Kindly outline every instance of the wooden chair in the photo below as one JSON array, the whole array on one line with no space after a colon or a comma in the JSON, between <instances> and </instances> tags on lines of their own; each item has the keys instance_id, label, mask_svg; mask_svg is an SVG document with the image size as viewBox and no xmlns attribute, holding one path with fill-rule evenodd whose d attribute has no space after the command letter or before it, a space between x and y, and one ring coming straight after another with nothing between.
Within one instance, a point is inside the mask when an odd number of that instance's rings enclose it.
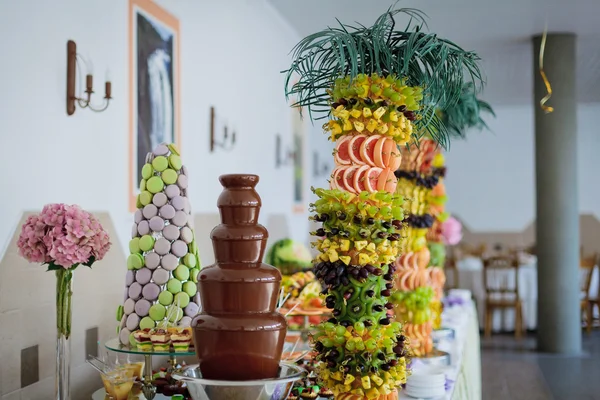
<instances>
[{"instance_id":1,"label":"wooden chair","mask_svg":"<svg viewBox=\"0 0 600 400\"><path fill-rule=\"evenodd\" d=\"M495 309L499 308L503 309L510 308L514 308L515 312L515 336L517 339L521 338L524 324L523 323L522 303L519 296L519 264L516 257L504 256L486 258L483 261L483 282L486 293L485 308L485 324L484 331L485 337L491 337L492 329L493 313Z\"/></svg>"},{"instance_id":2,"label":"wooden chair","mask_svg":"<svg viewBox=\"0 0 600 400\"><path fill-rule=\"evenodd\" d=\"M594 269L598 258L597 254L594 254L593 256L581 259L580 264L580 270L581 284L580 288L581 292L580 309L582 322L582 326L585 319L586 323L586 332L591 333L593 325L593 310L594 304L598 304L598 299L590 300L589 296L589 292Z\"/></svg>"}]
</instances>

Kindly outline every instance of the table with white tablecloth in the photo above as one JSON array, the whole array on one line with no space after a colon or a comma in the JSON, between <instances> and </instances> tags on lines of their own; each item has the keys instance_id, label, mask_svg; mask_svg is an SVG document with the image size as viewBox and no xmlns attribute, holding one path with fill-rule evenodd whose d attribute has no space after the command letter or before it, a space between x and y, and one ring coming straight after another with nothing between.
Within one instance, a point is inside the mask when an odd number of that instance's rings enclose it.
<instances>
[{"instance_id":1,"label":"table with white tablecloth","mask_svg":"<svg viewBox=\"0 0 600 400\"><path fill-rule=\"evenodd\" d=\"M467 301L465 304L447 307L442 314L442 327L454 329L455 338L442 339L435 347L450 354L451 365L445 368L446 377L451 384L447 391L445 396L435 400L480 400L482 396L480 342L475 306L472 301ZM405 400L414 399L401 391L398 399ZM421 369L424 365L416 361L413 370Z\"/></svg>"},{"instance_id":2,"label":"table with white tablecloth","mask_svg":"<svg viewBox=\"0 0 600 400\"><path fill-rule=\"evenodd\" d=\"M526 329L533 330L537 328L537 303L538 299L537 286L537 260L533 257L529 257L521 260L518 272L519 289L519 295L523 305L523 320ZM480 329L483 329L484 325L486 293L483 278L483 263L480 258L470 257L466 257L457 263L458 282L456 283L459 288L469 290L472 292L477 305ZM494 332L505 331L514 331L515 327L515 317L514 309L509 308L505 309L496 309L492 318L492 329ZM595 298L598 294L598 269L595 267L592 278L592 284L590 288L590 297Z\"/></svg>"}]
</instances>

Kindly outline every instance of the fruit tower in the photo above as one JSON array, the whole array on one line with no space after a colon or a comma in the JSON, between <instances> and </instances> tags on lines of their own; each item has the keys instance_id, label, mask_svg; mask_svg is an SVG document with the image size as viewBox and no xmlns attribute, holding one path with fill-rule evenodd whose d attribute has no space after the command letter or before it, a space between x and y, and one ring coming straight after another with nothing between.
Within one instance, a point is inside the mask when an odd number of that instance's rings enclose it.
<instances>
[{"instance_id":1,"label":"fruit tower","mask_svg":"<svg viewBox=\"0 0 600 400\"><path fill-rule=\"evenodd\" d=\"M463 71L468 70L478 80L477 56L431 33L425 33L422 13L412 9L390 10L377 19L372 27L354 27L343 25L308 36L294 48L294 63L286 73L286 95L296 98L294 106L305 107L313 118L330 117L323 128L336 143L334 154L336 166L331 175L330 189L313 189L317 199L310 207L314 219L323 224L314 234L317 238L313 245L321 252L314 260L314 273L321 282L326 306L332 310L333 318L316 326L312 337L320 380L340 399L393 399L395 391L406 380L406 360L409 352L400 321L395 321L391 301L396 260L405 244L403 196L396 193L397 181L394 172L401 163L399 148L428 134L440 143L446 144L447 134L436 112L436 107L447 107L458 99L464 79ZM400 14L411 18L405 31L395 30L394 17Z\"/></svg>"},{"instance_id":2,"label":"fruit tower","mask_svg":"<svg viewBox=\"0 0 600 400\"><path fill-rule=\"evenodd\" d=\"M422 356L430 352L433 347L431 332L433 328L432 312L432 304L434 293L431 283L430 273L427 268L430 262L430 252L427 246L427 234L435 219L430 213L430 207L429 200L435 187L438 183L438 176L432 173L432 163L438 146L433 140L425 139L418 144L403 147L403 161L401 167L395 172L399 180L397 193L407 198L405 206L407 229L405 237L407 251L396 260L398 271L395 284L398 290L393 297L397 317L406 323L405 329L415 355Z\"/></svg>"}]
</instances>

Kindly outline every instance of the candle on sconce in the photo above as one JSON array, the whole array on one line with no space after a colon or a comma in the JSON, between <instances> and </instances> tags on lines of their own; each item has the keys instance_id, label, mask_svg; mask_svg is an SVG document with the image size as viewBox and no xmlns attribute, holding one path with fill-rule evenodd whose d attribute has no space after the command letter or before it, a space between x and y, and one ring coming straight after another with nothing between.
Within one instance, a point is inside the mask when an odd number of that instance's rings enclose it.
<instances>
[{"instance_id":1,"label":"candle on sconce","mask_svg":"<svg viewBox=\"0 0 600 400\"><path fill-rule=\"evenodd\" d=\"M107 99L111 99L111 82L107 80L105 83L105 98Z\"/></svg>"},{"instance_id":2,"label":"candle on sconce","mask_svg":"<svg viewBox=\"0 0 600 400\"><path fill-rule=\"evenodd\" d=\"M91 74L87 74L89 75L86 75L86 92L89 93L93 93L93 77Z\"/></svg>"}]
</instances>

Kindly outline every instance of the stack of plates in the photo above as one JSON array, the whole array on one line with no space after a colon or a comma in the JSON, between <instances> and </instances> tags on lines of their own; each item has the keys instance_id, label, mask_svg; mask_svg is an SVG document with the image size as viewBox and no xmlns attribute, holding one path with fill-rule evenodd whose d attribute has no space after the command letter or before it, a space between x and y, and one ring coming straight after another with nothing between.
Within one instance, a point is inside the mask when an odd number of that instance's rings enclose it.
<instances>
[{"instance_id":1,"label":"stack of plates","mask_svg":"<svg viewBox=\"0 0 600 400\"><path fill-rule=\"evenodd\" d=\"M445 396L445 374L443 368L435 366L426 366L413 371L411 375L408 377L404 393L411 397L424 399L439 398Z\"/></svg>"}]
</instances>

